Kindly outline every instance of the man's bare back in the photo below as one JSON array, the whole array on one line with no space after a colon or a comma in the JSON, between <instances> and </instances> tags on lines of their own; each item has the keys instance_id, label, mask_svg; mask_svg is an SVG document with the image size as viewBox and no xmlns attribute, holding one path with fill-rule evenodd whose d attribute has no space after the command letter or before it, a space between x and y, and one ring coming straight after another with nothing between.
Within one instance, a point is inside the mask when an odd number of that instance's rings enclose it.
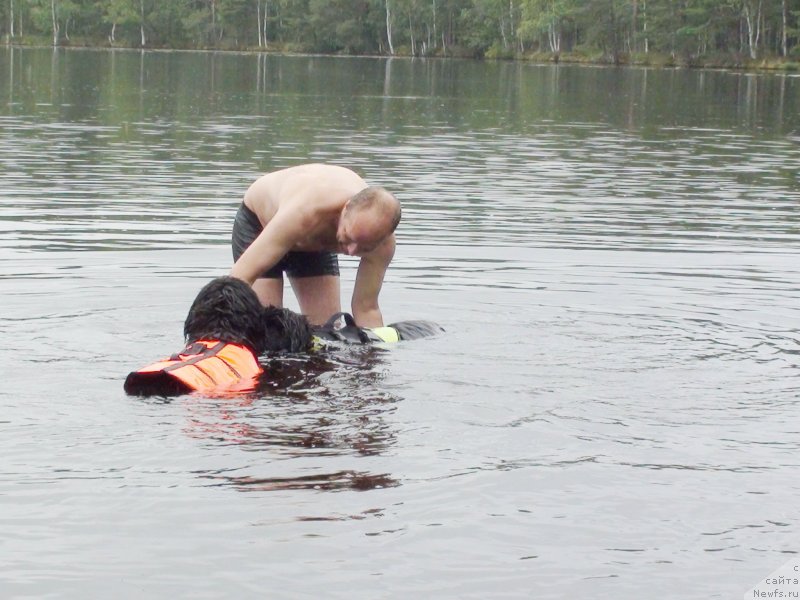
<instances>
[{"instance_id":1,"label":"man's bare back","mask_svg":"<svg viewBox=\"0 0 800 600\"><path fill-rule=\"evenodd\" d=\"M383 325L377 300L386 269L394 254L395 240L393 232L400 218L400 206L394 196L381 188L372 188L356 173L343 167L320 164L309 164L280 170L261 176L247 190L234 227L234 265L230 274L251 283L264 304L282 306L283 272L288 275L303 312L315 323L321 323L340 309L338 267L334 252L361 257L352 300L352 311L359 325L370 327ZM237 229L247 228L254 232L245 240Z\"/></svg>"},{"instance_id":2,"label":"man's bare back","mask_svg":"<svg viewBox=\"0 0 800 600\"><path fill-rule=\"evenodd\" d=\"M349 169L340 166L321 164L307 164L280 170L262 176L253 183L245 194L244 203L257 214L262 224L269 222L280 208L299 211L305 215L309 227L304 237L294 245L292 249L308 251L321 250L340 251L336 236L339 215L349 199L369 185L361 177Z\"/></svg>"}]
</instances>

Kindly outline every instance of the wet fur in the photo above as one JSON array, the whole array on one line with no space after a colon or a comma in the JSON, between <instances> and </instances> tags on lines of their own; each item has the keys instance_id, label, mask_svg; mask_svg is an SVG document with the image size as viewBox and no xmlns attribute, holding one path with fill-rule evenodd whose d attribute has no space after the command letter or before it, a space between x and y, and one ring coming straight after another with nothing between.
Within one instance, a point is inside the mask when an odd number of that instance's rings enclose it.
<instances>
[{"instance_id":1,"label":"wet fur","mask_svg":"<svg viewBox=\"0 0 800 600\"><path fill-rule=\"evenodd\" d=\"M273 306L268 306L263 309L264 342L265 346L264 351L271 352L285 351L290 352L301 352L310 350L312 346L313 335L311 325L305 316L284 308L277 308Z\"/></svg>"},{"instance_id":2,"label":"wet fur","mask_svg":"<svg viewBox=\"0 0 800 600\"><path fill-rule=\"evenodd\" d=\"M287 309L270 306L263 308L254 291L247 283L232 277L219 277L206 284L200 291L191 306L184 324L184 334L189 344L202 339L209 339L245 345L257 355L267 352L289 351L300 352L310 349L312 342L311 326L305 317Z\"/></svg>"}]
</instances>

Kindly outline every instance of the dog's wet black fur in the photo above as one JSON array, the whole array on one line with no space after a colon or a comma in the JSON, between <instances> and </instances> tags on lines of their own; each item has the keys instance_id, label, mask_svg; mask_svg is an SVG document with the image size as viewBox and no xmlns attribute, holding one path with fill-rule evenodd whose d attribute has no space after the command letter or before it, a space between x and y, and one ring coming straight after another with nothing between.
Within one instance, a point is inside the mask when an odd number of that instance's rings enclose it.
<instances>
[{"instance_id":1,"label":"dog's wet black fur","mask_svg":"<svg viewBox=\"0 0 800 600\"><path fill-rule=\"evenodd\" d=\"M303 352L311 349L313 342L313 331L308 319L304 316L288 309L268 306L263 309L264 342L264 352L277 352L281 351L292 352Z\"/></svg>"},{"instance_id":2,"label":"dog's wet black fur","mask_svg":"<svg viewBox=\"0 0 800 600\"><path fill-rule=\"evenodd\" d=\"M189 344L202 339L210 339L244 345L258 355L268 352L304 352L312 347L312 330L307 318L286 308L263 307L253 289L244 281L229 276L215 278L201 289L191 306L184 324L184 334Z\"/></svg>"}]
</instances>

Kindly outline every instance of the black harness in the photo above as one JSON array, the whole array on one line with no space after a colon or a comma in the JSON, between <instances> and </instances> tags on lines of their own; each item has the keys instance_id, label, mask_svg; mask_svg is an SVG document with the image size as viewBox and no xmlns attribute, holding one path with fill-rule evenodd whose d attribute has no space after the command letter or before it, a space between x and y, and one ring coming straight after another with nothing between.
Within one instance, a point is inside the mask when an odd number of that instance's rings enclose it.
<instances>
[{"instance_id":1,"label":"black harness","mask_svg":"<svg viewBox=\"0 0 800 600\"><path fill-rule=\"evenodd\" d=\"M313 333L317 338L328 341L337 341L349 343L366 344L383 341L374 333L368 329L357 326L354 318L351 314L343 312L333 314L323 326L313 328Z\"/></svg>"}]
</instances>

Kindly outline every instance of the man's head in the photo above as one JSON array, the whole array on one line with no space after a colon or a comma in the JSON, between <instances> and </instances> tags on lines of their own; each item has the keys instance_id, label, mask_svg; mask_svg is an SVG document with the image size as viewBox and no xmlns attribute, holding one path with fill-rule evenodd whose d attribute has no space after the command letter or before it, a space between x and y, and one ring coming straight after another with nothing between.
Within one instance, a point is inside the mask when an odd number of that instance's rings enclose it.
<instances>
[{"instance_id":1,"label":"man's head","mask_svg":"<svg viewBox=\"0 0 800 600\"><path fill-rule=\"evenodd\" d=\"M360 191L348 201L342 211L337 232L337 239L340 251L348 255L359 256L373 250L393 233L400 221L401 215L400 203L393 195L383 188L371 186Z\"/></svg>"}]
</instances>

